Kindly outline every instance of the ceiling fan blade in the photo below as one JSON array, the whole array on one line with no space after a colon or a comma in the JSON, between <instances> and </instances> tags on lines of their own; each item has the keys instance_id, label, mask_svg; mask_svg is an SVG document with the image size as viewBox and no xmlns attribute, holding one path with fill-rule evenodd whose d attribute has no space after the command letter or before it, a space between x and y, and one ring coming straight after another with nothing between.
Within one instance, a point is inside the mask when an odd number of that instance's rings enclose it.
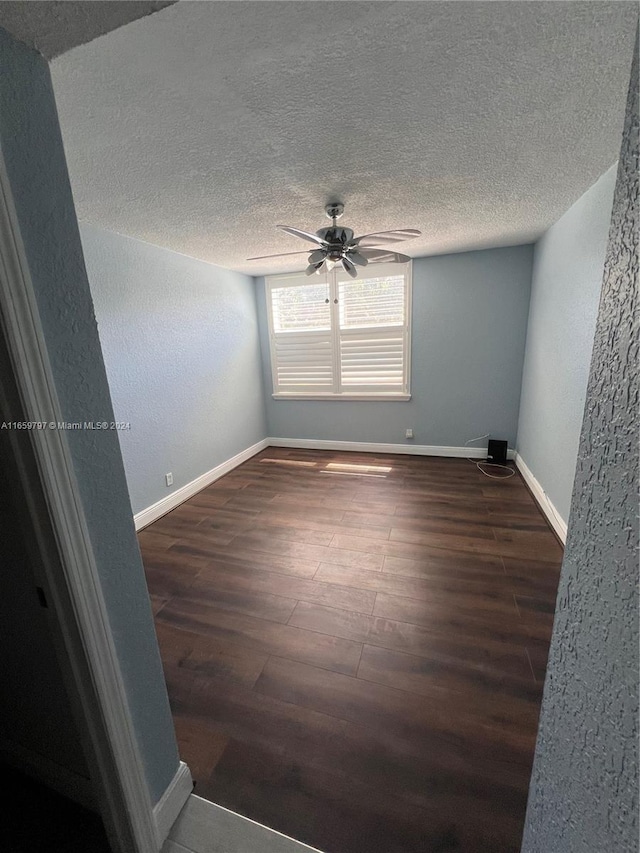
<instances>
[{"instance_id":1,"label":"ceiling fan blade","mask_svg":"<svg viewBox=\"0 0 640 853\"><path fill-rule=\"evenodd\" d=\"M368 260L366 256L360 252L355 249L352 249L347 252L347 256L349 260L356 264L361 266L365 266L368 264Z\"/></svg>"},{"instance_id":2,"label":"ceiling fan blade","mask_svg":"<svg viewBox=\"0 0 640 853\"><path fill-rule=\"evenodd\" d=\"M341 262L344 270L353 278L357 278L357 269L355 265L345 256L341 258Z\"/></svg>"},{"instance_id":3,"label":"ceiling fan blade","mask_svg":"<svg viewBox=\"0 0 640 853\"><path fill-rule=\"evenodd\" d=\"M408 263L411 259L409 256L399 253L383 249L365 248L359 253L367 258L370 263Z\"/></svg>"},{"instance_id":4,"label":"ceiling fan blade","mask_svg":"<svg viewBox=\"0 0 640 853\"><path fill-rule=\"evenodd\" d=\"M319 263L311 263L305 270L305 275L310 276L315 273L319 273L324 265L324 259Z\"/></svg>"},{"instance_id":5,"label":"ceiling fan blade","mask_svg":"<svg viewBox=\"0 0 640 853\"><path fill-rule=\"evenodd\" d=\"M325 259L326 255L323 249L318 249L314 250L311 250L309 256L309 263L313 265L314 264L322 263Z\"/></svg>"},{"instance_id":6,"label":"ceiling fan blade","mask_svg":"<svg viewBox=\"0 0 640 853\"><path fill-rule=\"evenodd\" d=\"M327 242L316 235L296 228L282 225L277 225L276 227L286 232L321 246L327 245Z\"/></svg>"},{"instance_id":7,"label":"ceiling fan blade","mask_svg":"<svg viewBox=\"0 0 640 853\"><path fill-rule=\"evenodd\" d=\"M260 256L248 258L245 260L250 261L275 258L303 254L305 254L307 250L301 250L303 251L295 252L283 253L271 255L264 256Z\"/></svg>"},{"instance_id":8,"label":"ceiling fan blade","mask_svg":"<svg viewBox=\"0 0 640 853\"><path fill-rule=\"evenodd\" d=\"M411 239L421 235L421 231L414 229L400 229L369 234L357 238L352 242L356 245L362 247L377 247L386 245Z\"/></svg>"}]
</instances>

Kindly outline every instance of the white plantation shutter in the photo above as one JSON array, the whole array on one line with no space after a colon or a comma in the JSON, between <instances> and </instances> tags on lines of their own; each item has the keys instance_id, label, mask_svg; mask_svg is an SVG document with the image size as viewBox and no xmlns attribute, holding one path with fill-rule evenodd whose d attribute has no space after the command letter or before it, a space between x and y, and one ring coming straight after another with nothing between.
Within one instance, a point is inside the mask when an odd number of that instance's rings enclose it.
<instances>
[{"instance_id":1,"label":"white plantation shutter","mask_svg":"<svg viewBox=\"0 0 640 853\"><path fill-rule=\"evenodd\" d=\"M333 348L330 332L323 333L309 332L303 334L293 334L285 333L275 335L273 349L275 364L276 387L279 392L306 392L331 393L333 389Z\"/></svg>"},{"instance_id":2,"label":"white plantation shutter","mask_svg":"<svg viewBox=\"0 0 640 853\"><path fill-rule=\"evenodd\" d=\"M301 280L297 276L295 280L278 283L278 279L271 284L271 301L274 332L300 332L304 330L330 330L331 326L329 300L329 288L324 282L320 283L316 280L309 281L307 277Z\"/></svg>"},{"instance_id":3,"label":"white plantation shutter","mask_svg":"<svg viewBox=\"0 0 640 853\"><path fill-rule=\"evenodd\" d=\"M273 278L269 283L270 299L272 359L275 391L283 393L305 392L320 393L331 393L333 389L333 351L328 284L297 275L293 277L285 276Z\"/></svg>"},{"instance_id":4,"label":"white plantation shutter","mask_svg":"<svg viewBox=\"0 0 640 853\"><path fill-rule=\"evenodd\" d=\"M338 279L339 333L340 359L340 385L345 392L389 392L406 393L407 387L406 369L408 334L408 319L406 309L407 294L406 279L402 272L382 276L376 269L377 265L371 265L376 277L365 276L369 268L356 279Z\"/></svg>"},{"instance_id":5,"label":"white plantation shutter","mask_svg":"<svg viewBox=\"0 0 640 853\"><path fill-rule=\"evenodd\" d=\"M336 268L326 276L310 279L302 274L273 276L266 280L274 396L280 397L409 398L410 265L394 265L371 264L353 280Z\"/></svg>"}]
</instances>

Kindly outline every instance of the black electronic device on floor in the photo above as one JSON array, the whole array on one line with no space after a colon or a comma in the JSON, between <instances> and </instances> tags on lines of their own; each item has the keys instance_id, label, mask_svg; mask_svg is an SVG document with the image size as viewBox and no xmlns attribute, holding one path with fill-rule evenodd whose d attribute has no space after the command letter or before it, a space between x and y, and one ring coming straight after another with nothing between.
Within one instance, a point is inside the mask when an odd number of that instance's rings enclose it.
<instances>
[{"instance_id":1,"label":"black electronic device on floor","mask_svg":"<svg viewBox=\"0 0 640 853\"><path fill-rule=\"evenodd\" d=\"M507 441L499 440L489 439L487 453L487 462L494 464L505 464L507 461Z\"/></svg>"}]
</instances>

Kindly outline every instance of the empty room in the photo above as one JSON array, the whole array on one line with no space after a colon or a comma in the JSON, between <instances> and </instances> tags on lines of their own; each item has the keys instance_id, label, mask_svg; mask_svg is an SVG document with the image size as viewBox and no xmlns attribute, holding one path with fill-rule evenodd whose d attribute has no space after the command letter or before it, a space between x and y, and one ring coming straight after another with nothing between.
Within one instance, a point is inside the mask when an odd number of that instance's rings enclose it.
<instances>
[{"instance_id":1,"label":"empty room","mask_svg":"<svg viewBox=\"0 0 640 853\"><path fill-rule=\"evenodd\" d=\"M38 321L38 336L63 419L31 431L37 471L51 431L63 445L42 476L44 495L65 452L81 517L75 541L86 545L114 670L153 829L153 842L124 842L108 779L121 779L122 813L136 815L117 747L110 776L87 722L85 783L68 783L76 770L28 772L102 816L111 850L177 853L569 853L632 853L637 809L637 618L634 501L637 479L637 64L638 5L628 2L180 2L0 3L0 143L3 155L0 248L8 282L21 264ZM1 296L8 364L25 331L9 283ZM53 570L37 587L40 604L68 619ZM0 757L26 772L30 735L26 726L18 749L0 736ZM14 371L18 393L33 371L27 344ZM50 497L50 522L65 566L63 526ZM74 710L74 680L75 665L64 681ZM100 659L89 641L81 643L90 665ZM55 652L64 664L67 629ZM82 735L85 711L72 710ZM97 796L75 795L86 782Z\"/></svg>"}]
</instances>

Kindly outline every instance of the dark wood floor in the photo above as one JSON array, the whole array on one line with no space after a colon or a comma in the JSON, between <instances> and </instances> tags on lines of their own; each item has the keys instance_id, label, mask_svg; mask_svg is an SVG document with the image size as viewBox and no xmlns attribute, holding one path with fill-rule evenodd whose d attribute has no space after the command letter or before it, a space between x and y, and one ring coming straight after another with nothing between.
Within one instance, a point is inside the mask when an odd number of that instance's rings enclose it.
<instances>
[{"instance_id":1,"label":"dark wood floor","mask_svg":"<svg viewBox=\"0 0 640 853\"><path fill-rule=\"evenodd\" d=\"M467 460L291 450L268 448L139 534L181 753L197 780L196 793L330 853L511 853L519 850L562 551L518 474L505 482L487 479Z\"/></svg>"}]
</instances>

